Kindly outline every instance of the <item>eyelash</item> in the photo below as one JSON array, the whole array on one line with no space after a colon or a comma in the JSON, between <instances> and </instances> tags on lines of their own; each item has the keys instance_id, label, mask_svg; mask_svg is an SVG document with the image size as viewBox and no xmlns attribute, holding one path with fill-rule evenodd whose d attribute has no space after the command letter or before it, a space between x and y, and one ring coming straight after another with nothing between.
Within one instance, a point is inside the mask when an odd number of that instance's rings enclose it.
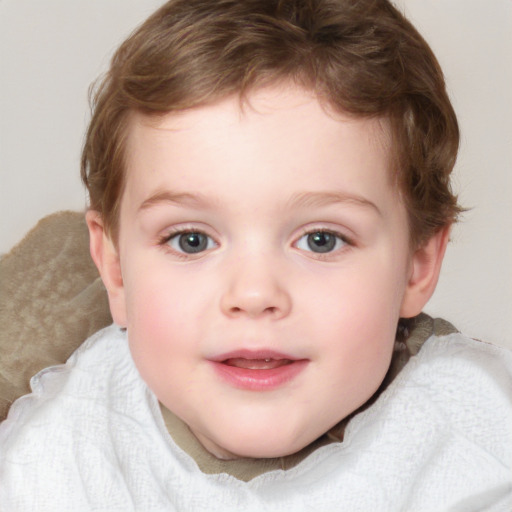
<instances>
[{"instance_id":1,"label":"eyelash","mask_svg":"<svg viewBox=\"0 0 512 512\"><path fill-rule=\"evenodd\" d=\"M217 242L212 237L207 234L202 230L195 228L180 228L167 233L163 236L158 239L158 245L162 247L165 250L172 253L174 256L184 260L189 259L192 257L201 255L207 252L211 248L195 253L188 253L177 250L170 246L170 242L175 238L188 234L196 234L203 235L209 239L213 241L214 244L218 246Z\"/></svg>"},{"instance_id":2,"label":"eyelash","mask_svg":"<svg viewBox=\"0 0 512 512\"><path fill-rule=\"evenodd\" d=\"M309 227L304 229L300 236L296 240L293 245L301 251L310 253L315 255L315 258L323 260L331 259L341 251L344 251L351 247L356 246L353 240L342 233L333 229L328 229L324 227L318 228L313 228ZM341 241L342 246L326 252L316 252L312 250L302 249L298 246L299 242L305 237L318 234L326 234L334 236L337 240L335 242L337 245Z\"/></svg>"}]
</instances>

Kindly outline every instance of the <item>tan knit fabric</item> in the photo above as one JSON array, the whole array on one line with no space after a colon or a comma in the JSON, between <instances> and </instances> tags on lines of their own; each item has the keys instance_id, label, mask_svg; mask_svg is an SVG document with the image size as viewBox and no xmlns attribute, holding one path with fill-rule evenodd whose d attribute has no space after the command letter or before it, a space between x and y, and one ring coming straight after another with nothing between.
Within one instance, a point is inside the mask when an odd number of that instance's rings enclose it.
<instances>
[{"instance_id":1,"label":"tan knit fabric","mask_svg":"<svg viewBox=\"0 0 512 512\"><path fill-rule=\"evenodd\" d=\"M83 214L76 212L61 212L45 218L16 246L0 259L0 419L4 418L11 403L18 397L29 392L29 381L32 375L45 367L65 362L70 355L88 336L112 322L105 290L89 254L89 238Z\"/></svg>"}]
</instances>

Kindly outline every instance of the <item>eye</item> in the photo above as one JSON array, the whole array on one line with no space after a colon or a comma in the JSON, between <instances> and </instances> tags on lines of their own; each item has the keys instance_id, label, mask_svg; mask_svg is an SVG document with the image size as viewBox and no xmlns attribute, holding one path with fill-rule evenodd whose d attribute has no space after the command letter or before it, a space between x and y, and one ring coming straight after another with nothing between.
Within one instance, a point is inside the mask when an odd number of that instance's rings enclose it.
<instances>
[{"instance_id":1,"label":"eye","mask_svg":"<svg viewBox=\"0 0 512 512\"><path fill-rule=\"evenodd\" d=\"M171 248L180 253L195 254L205 251L212 248L216 245L212 238L201 232L191 231L189 232L183 232L175 234L168 238L167 243Z\"/></svg>"},{"instance_id":2,"label":"eye","mask_svg":"<svg viewBox=\"0 0 512 512\"><path fill-rule=\"evenodd\" d=\"M348 243L345 238L340 235L330 231L319 230L304 234L297 242L295 246L299 249L317 253L328 253L339 249Z\"/></svg>"}]
</instances>

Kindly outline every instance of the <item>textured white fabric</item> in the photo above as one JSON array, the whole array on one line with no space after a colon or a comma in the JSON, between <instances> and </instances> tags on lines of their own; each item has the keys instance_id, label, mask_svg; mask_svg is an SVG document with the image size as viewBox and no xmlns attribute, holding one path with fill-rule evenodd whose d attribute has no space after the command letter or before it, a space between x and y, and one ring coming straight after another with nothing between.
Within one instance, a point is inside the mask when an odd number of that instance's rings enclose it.
<instances>
[{"instance_id":1,"label":"textured white fabric","mask_svg":"<svg viewBox=\"0 0 512 512\"><path fill-rule=\"evenodd\" d=\"M29 511L220 511L395 511L512 511L512 352L456 334L429 340L373 406L353 419L346 430L344 442L322 447L293 469L266 473L246 483L227 475L202 474L193 460L174 443L166 431L156 399L140 378L130 356L125 334L114 325L92 336L64 365L47 369L32 378L33 393L18 400L0 427L0 510L8 512Z\"/></svg>"}]
</instances>

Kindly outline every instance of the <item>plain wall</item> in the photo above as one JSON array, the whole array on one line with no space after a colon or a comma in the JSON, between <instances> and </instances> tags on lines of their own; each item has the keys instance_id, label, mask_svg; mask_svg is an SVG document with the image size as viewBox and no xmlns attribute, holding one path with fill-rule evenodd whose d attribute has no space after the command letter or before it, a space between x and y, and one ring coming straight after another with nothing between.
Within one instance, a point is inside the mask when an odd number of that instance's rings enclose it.
<instances>
[{"instance_id":1,"label":"plain wall","mask_svg":"<svg viewBox=\"0 0 512 512\"><path fill-rule=\"evenodd\" d=\"M462 134L462 145L453 183L463 205L472 208L454 230L437 290L426 311L449 320L467 334L512 347L512 2L508 0L400 0L396 3L406 12L434 49L446 74L449 91L459 118ZM111 53L127 34L162 2L154 0L0 0L0 212L1 224L0 253L8 251L41 217L61 209L84 210L86 197L79 179L79 160L83 135L89 115L87 100L89 85L107 65Z\"/></svg>"}]
</instances>

